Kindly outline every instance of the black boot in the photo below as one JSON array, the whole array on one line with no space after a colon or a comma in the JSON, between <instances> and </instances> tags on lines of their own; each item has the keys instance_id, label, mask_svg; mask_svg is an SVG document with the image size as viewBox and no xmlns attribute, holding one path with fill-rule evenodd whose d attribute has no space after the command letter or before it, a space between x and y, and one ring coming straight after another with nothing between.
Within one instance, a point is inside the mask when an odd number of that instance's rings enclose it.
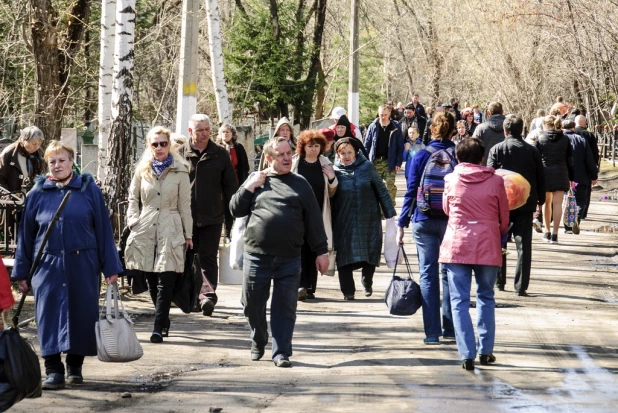
<instances>
[{"instance_id":1,"label":"black boot","mask_svg":"<svg viewBox=\"0 0 618 413\"><path fill-rule=\"evenodd\" d=\"M66 381L68 384L77 385L83 384L82 368L81 366L79 367L67 366L67 377Z\"/></svg>"}]
</instances>

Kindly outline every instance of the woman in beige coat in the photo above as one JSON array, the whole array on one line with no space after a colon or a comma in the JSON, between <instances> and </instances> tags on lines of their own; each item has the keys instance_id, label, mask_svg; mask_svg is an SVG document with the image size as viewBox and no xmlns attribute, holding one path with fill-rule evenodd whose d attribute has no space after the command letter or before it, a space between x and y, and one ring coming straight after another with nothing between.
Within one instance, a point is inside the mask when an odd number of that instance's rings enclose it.
<instances>
[{"instance_id":1,"label":"woman in beige coat","mask_svg":"<svg viewBox=\"0 0 618 413\"><path fill-rule=\"evenodd\" d=\"M155 127L147 134L145 151L137 166L130 187L127 220L131 233L128 238L125 253L126 268L145 272L150 294L156 309L154 328L150 341L159 344L168 334L170 325L169 314L176 277L184 273L185 249L192 248L192 227L189 169L184 161L170 145L170 131L162 127Z\"/></svg>"},{"instance_id":2,"label":"woman in beige coat","mask_svg":"<svg viewBox=\"0 0 618 413\"><path fill-rule=\"evenodd\" d=\"M304 177L312 187L322 213L324 226L328 241L329 254L333 247L332 225L330 199L336 193L338 182L330 160L322 155L326 147L326 138L317 130L308 130L302 132L299 137L295 155L293 159L291 172L296 173ZM298 296L299 301L315 298L317 279L317 270L315 264L316 256L305 240L301 250L301 278Z\"/></svg>"}]
</instances>

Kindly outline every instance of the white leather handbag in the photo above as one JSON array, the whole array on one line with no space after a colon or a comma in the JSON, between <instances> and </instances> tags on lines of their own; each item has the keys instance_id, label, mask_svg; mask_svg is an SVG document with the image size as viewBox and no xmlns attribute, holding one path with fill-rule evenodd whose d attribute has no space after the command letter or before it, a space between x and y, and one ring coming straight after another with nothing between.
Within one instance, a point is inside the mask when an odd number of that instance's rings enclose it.
<instances>
[{"instance_id":1,"label":"white leather handbag","mask_svg":"<svg viewBox=\"0 0 618 413\"><path fill-rule=\"evenodd\" d=\"M98 358L103 362L128 362L140 359L143 355L143 349L135 333L133 326L133 322L125 309L120 299L120 309L118 302L119 293L117 282L107 286L105 308L105 316L101 309L99 321L95 325ZM113 311L112 308L112 298L113 300Z\"/></svg>"}]
</instances>

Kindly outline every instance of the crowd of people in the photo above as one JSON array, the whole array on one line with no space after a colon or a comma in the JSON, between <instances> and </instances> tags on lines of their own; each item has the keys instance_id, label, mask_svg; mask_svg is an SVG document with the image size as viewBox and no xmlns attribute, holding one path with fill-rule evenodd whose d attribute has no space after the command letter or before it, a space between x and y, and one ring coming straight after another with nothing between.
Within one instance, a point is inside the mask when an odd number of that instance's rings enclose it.
<instances>
[{"instance_id":1,"label":"crowd of people","mask_svg":"<svg viewBox=\"0 0 618 413\"><path fill-rule=\"evenodd\" d=\"M211 139L213 125L208 115L196 114L189 119L187 139L157 125L147 133L144 153L136 165L129 192L127 222L130 232L121 266L102 194L91 175L74 169L75 150L55 140L42 152L43 133L36 127L25 128L19 140L0 153L0 185L13 192L31 184L19 227L14 273L22 292L34 289L37 326L47 376L42 388L55 389L83 382L82 368L84 357L96 354L94 325L98 317L100 273L112 284L124 269L143 273L156 311L150 342L160 344L171 334L170 306L177 278L183 273L188 250L197 253L203 282L198 299L203 316L212 316L217 304L218 252L221 237L229 238L236 219L245 218L242 303L251 331L251 360L262 359L268 339L266 304L273 286L271 307L272 359L277 367L289 367L298 301L313 300L318 293L318 273L325 273L335 261L342 298L348 301L356 299L355 271L360 270L364 297L373 295L373 276L381 260L384 237L381 220L390 220L399 230L391 235L402 246L406 228L410 226L418 258L425 345L439 344L441 340L456 340L464 369L473 371L477 354L482 365L495 361L494 287L506 289L506 239L512 239L518 255L513 285L518 296L528 295L532 257L532 230L540 231L547 242L557 243L564 193L574 192L579 208L577 221L564 231L578 235L581 220L586 218L592 185L597 181L599 153L594 135L586 130L586 115L569 107L560 98L549 112L532 121L526 137L522 117L504 114L500 102L490 102L484 115L475 104L459 110L457 100L425 110L417 94L408 105L395 108L390 101L378 107L376 119L362 132L339 106L332 111L333 126L318 130L305 130L296 135L293 123L281 117L253 169L233 124L220 125L216 139ZM521 174L530 185L530 195L523 205L510 211L503 179L494 172L502 168ZM26 279L54 212L68 190L73 194L51 234L30 286ZM406 188L399 218L395 222L397 189L394 179L405 163ZM472 274L477 283L477 337L469 314ZM67 353L64 365L60 354Z\"/></svg>"}]
</instances>

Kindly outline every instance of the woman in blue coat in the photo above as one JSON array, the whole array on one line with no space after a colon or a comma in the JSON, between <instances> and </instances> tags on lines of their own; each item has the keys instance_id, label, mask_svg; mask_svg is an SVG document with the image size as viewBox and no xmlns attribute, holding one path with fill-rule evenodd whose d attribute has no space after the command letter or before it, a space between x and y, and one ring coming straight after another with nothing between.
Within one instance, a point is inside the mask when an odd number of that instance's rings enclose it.
<instances>
[{"instance_id":1,"label":"woman in blue coat","mask_svg":"<svg viewBox=\"0 0 618 413\"><path fill-rule=\"evenodd\" d=\"M108 284L114 283L121 268L109 218L100 189L89 174L80 175L72 170L74 150L58 141L52 141L45 152L45 158L50 170L49 175L36 177L34 188L29 192L18 232L18 241L13 277L18 279L21 292L28 292L27 278L33 261L51 220L67 191L72 193L58 220L53 228L31 282L35 300L35 313L41 354L44 359L47 378L43 383L43 389L59 389L65 387L65 369L60 353L66 353L67 382L71 384L83 384L82 367L85 356L93 356L97 354L95 330L99 310L100 274L104 274Z\"/></svg>"}]
</instances>

